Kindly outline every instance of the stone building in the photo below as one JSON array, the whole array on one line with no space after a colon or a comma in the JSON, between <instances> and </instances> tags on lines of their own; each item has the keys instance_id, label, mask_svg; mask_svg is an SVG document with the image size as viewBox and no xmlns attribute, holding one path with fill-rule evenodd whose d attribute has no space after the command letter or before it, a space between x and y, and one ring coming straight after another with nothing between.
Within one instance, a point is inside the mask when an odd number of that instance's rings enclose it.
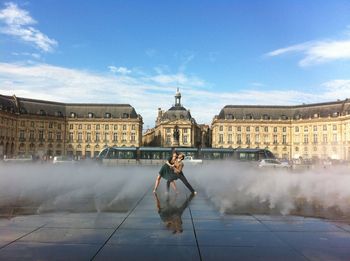
<instances>
[{"instance_id":1,"label":"stone building","mask_svg":"<svg viewBox=\"0 0 350 261\"><path fill-rule=\"evenodd\" d=\"M290 159L295 158L315 158L322 159L329 158L350 160L350 100L345 100L332 102L312 104L306 104L295 106L263 106L229 105L225 106L213 120L212 125L212 147L221 148L235 147L248 148L266 148L273 152L277 157Z\"/></svg>"},{"instance_id":2,"label":"stone building","mask_svg":"<svg viewBox=\"0 0 350 261\"><path fill-rule=\"evenodd\" d=\"M142 137L142 117L138 115L133 107L127 104L81 104L63 103L31 99L0 95L0 156L35 155L40 157L42 156L69 155L79 157L93 157L97 155L101 149L107 146L133 146L137 147L141 145Z\"/></svg>"},{"instance_id":3,"label":"stone building","mask_svg":"<svg viewBox=\"0 0 350 261\"><path fill-rule=\"evenodd\" d=\"M195 147L206 146L203 142L207 138L202 138L205 128L201 128L201 126L197 124L195 120L191 115L190 111L183 107L181 103L181 94L178 89L175 95L175 103L169 110L165 111L161 110L161 108L158 109L158 115L156 121L155 127L146 131L143 136L143 145L146 146L173 147Z\"/></svg>"}]
</instances>

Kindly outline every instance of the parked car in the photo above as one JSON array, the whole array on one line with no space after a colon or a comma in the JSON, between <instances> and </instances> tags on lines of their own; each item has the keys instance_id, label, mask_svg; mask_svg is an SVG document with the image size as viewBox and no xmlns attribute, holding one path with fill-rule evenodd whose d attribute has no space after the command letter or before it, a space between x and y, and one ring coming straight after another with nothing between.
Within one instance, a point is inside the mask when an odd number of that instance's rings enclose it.
<instances>
[{"instance_id":1,"label":"parked car","mask_svg":"<svg viewBox=\"0 0 350 261\"><path fill-rule=\"evenodd\" d=\"M183 161L185 165L186 163L194 165L200 164L204 163L202 161L202 159L195 159L191 156L185 156L184 160Z\"/></svg>"},{"instance_id":2,"label":"parked car","mask_svg":"<svg viewBox=\"0 0 350 261\"><path fill-rule=\"evenodd\" d=\"M53 160L53 164L73 164L77 162L72 159L72 158L61 156L55 156Z\"/></svg>"},{"instance_id":3,"label":"parked car","mask_svg":"<svg viewBox=\"0 0 350 261\"><path fill-rule=\"evenodd\" d=\"M292 166L287 162L282 162L276 159L263 159L259 161L258 167L261 168L289 168Z\"/></svg>"}]
</instances>

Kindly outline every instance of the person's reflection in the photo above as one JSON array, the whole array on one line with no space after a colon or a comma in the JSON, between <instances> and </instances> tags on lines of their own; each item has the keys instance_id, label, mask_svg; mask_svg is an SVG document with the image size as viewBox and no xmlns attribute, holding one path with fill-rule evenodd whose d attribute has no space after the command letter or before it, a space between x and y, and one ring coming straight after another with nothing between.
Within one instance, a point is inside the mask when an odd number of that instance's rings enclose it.
<instances>
[{"instance_id":1,"label":"person's reflection","mask_svg":"<svg viewBox=\"0 0 350 261\"><path fill-rule=\"evenodd\" d=\"M162 206L158 197L157 193L154 193L157 209L161 219L169 230L170 230L174 233L181 233L183 232L182 221L181 217L184 211L188 206L191 200L193 199L194 195L192 194L187 198L179 208L176 204L176 197L173 197L171 202L168 195L166 200Z\"/></svg>"}]
</instances>

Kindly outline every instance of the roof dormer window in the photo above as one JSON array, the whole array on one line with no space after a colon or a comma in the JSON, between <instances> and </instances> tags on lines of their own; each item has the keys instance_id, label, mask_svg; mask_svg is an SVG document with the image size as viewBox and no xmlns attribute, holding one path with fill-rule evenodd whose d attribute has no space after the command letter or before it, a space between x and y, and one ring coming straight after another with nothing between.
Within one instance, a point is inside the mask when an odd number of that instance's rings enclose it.
<instances>
[{"instance_id":1,"label":"roof dormer window","mask_svg":"<svg viewBox=\"0 0 350 261\"><path fill-rule=\"evenodd\" d=\"M264 120L269 120L270 118L270 116L266 114L264 114L263 117Z\"/></svg>"},{"instance_id":2,"label":"roof dormer window","mask_svg":"<svg viewBox=\"0 0 350 261\"><path fill-rule=\"evenodd\" d=\"M111 113L107 112L105 114L105 118L111 118Z\"/></svg>"},{"instance_id":3,"label":"roof dormer window","mask_svg":"<svg viewBox=\"0 0 350 261\"><path fill-rule=\"evenodd\" d=\"M71 118L75 118L76 117L76 113L75 112L71 112L70 115Z\"/></svg>"},{"instance_id":4,"label":"roof dormer window","mask_svg":"<svg viewBox=\"0 0 350 261\"><path fill-rule=\"evenodd\" d=\"M88 118L93 118L94 116L95 115L91 112L88 113Z\"/></svg>"}]
</instances>

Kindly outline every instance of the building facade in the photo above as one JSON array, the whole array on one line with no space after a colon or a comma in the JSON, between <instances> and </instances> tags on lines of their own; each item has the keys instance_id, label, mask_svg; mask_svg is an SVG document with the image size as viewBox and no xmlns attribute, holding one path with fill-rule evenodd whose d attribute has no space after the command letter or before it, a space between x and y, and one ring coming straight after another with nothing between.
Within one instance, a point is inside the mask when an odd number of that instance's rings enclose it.
<instances>
[{"instance_id":1,"label":"building facade","mask_svg":"<svg viewBox=\"0 0 350 261\"><path fill-rule=\"evenodd\" d=\"M244 148L267 148L277 156L275 157L290 159L302 157L309 159L323 159L330 158L335 159L350 160L350 100L346 100L326 103L310 104L295 106L249 106L231 105L225 106L213 120L212 125L212 147L219 148L239 147Z\"/></svg>"},{"instance_id":2,"label":"building facade","mask_svg":"<svg viewBox=\"0 0 350 261\"><path fill-rule=\"evenodd\" d=\"M72 104L21 98L14 96L6 96L0 95L0 157L7 156L9 157L21 155L34 155L40 157L44 156L67 155L78 157L93 157L97 155L100 150L108 146L140 146L142 141L142 128L143 124L142 117L138 115L133 107L127 104Z\"/></svg>"},{"instance_id":3,"label":"building facade","mask_svg":"<svg viewBox=\"0 0 350 261\"><path fill-rule=\"evenodd\" d=\"M143 146L170 147L195 147L206 146L207 135L205 127L199 126L191 115L190 111L185 108L181 105L181 94L178 89L175 95L175 105L165 112L159 107L155 127L146 131L143 136Z\"/></svg>"}]
</instances>

